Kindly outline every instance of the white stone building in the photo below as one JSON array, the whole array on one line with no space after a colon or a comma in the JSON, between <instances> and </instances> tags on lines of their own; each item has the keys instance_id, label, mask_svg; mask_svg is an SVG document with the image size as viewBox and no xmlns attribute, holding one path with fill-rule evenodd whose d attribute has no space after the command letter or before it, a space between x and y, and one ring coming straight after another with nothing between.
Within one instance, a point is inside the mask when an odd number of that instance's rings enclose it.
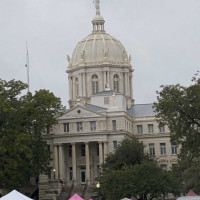
<instances>
[{"instance_id":1,"label":"white stone building","mask_svg":"<svg viewBox=\"0 0 200 200\"><path fill-rule=\"evenodd\" d=\"M44 138L50 146L53 156L52 166L55 170L48 179L40 179L40 195L43 196L44 191L50 185L52 180L62 180L64 184L68 186L75 185L94 185L96 182L96 178L100 176L101 168L101 164L104 163L106 158L109 153L113 152L121 140L133 134L143 141L146 146L146 151L151 155L156 157L163 168L168 169L177 162L177 147L170 143L169 131L167 127L158 127L153 108L153 104L146 104L140 105L134 104L132 88L133 68L131 64L131 56L128 56L124 47L120 41L105 32L104 25L105 21L100 14L99 1L95 0L96 14L92 21L93 27L92 33L79 42L75 48L71 58L67 56L69 64L67 70L69 85L69 103L70 109L65 112L62 116L58 118L58 123L49 134L44 134ZM40 199L46 199L41 197Z\"/></svg>"}]
</instances>

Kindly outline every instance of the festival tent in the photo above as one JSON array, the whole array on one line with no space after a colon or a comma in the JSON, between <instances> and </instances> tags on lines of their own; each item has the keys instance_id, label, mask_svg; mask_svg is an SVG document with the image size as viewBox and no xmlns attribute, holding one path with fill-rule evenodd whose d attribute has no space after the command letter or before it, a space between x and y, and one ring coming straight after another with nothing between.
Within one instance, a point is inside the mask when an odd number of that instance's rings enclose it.
<instances>
[{"instance_id":1,"label":"festival tent","mask_svg":"<svg viewBox=\"0 0 200 200\"><path fill-rule=\"evenodd\" d=\"M0 200L34 200L32 199L31 199L15 190L12 191L6 195L0 198Z\"/></svg>"},{"instance_id":2,"label":"festival tent","mask_svg":"<svg viewBox=\"0 0 200 200\"><path fill-rule=\"evenodd\" d=\"M78 194L74 194L69 200L85 200L81 198Z\"/></svg>"},{"instance_id":3,"label":"festival tent","mask_svg":"<svg viewBox=\"0 0 200 200\"><path fill-rule=\"evenodd\" d=\"M124 198L122 199L120 200L130 200L132 199Z\"/></svg>"},{"instance_id":4,"label":"festival tent","mask_svg":"<svg viewBox=\"0 0 200 200\"><path fill-rule=\"evenodd\" d=\"M197 196L191 188L189 191L185 196Z\"/></svg>"}]
</instances>

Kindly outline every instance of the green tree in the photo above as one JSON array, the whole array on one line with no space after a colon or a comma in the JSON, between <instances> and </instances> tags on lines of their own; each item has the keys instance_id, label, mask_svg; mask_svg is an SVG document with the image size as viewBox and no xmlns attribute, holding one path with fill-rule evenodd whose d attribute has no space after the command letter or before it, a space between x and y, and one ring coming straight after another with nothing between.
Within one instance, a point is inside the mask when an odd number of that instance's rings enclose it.
<instances>
[{"instance_id":1,"label":"green tree","mask_svg":"<svg viewBox=\"0 0 200 200\"><path fill-rule=\"evenodd\" d=\"M0 79L0 181L0 187L7 188L17 188L28 184L30 176L37 176L41 173L48 173L49 171L50 153L45 142L42 139L42 133L46 132L46 127L52 127L56 122L55 116L59 114L62 107L60 100L47 90L43 90L37 91L33 96L30 92L26 93L27 85L19 81L12 80L8 82Z\"/></svg>"},{"instance_id":2,"label":"green tree","mask_svg":"<svg viewBox=\"0 0 200 200\"><path fill-rule=\"evenodd\" d=\"M147 155L143 153L144 151L144 145L140 142L134 137L128 139L124 139L114 153L110 155L107 159L108 163L104 165L102 176L100 178L100 189L102 194L107 200L118 199L125 197L129 198L133 196L139 199L155 198L163 196L170 192L176 195L180 193L180 184L174 173L171 170L170 172L164 171L158 166L156 161L152 159Z\"/></svg>"},{"instance_id":3,"label":"green tree","mask_svg":"<svg viewBox=\"0 0 200 200\"><path fill-rule=\"evenodd\" d=\"M179 85L181 84L173 85L161 86L162 90L158 92L157 103L154 103L154 106L157 113L157 117L160 123L168 126L171 133L171 142L180 145L181 151L179 157L179 165L177 169L177 173L181 174L184 185L185 191L186 193L189 189L193 189L195 192L200 193L200 183L199 178L200 170L199 166L200 154L200 79L193 77L191 86L186 87Z\"/></svg>"},{"instance_id":4,"label":"green tree","mask_svg":"<svg viewBox=\"0 0 200 200\"><path fill-rule=\"evenodd\" d=\"M139 164L142 160L146 159L150 159L149 158L147 154L144 154L144 147L143 143L138 141L133 135L131 138L127 138L123 140L122 141L118 146L118 147L114 153L109 154L103 167L104 170L109 170L109 169L113 170L122 169L123 166L130 165Z\"/></svg>"},{"instance_id":5,"label":"green tree","mask_svg":"<svg viewBox=\"0 0 200 200\"><path fill-rule=\"evenodd\" d=\"M169 127L171 134L171 141L177 144L181 144L182 150L184 156L199 157L200 155L200 80L196 80L193 84L188 87L184 87L178 84L176 85L161 86L162 90L158 92L157 103L154 103L154 106L157 113L157 117L161 124L165 124Z\"/></svg>"}]
</instances>

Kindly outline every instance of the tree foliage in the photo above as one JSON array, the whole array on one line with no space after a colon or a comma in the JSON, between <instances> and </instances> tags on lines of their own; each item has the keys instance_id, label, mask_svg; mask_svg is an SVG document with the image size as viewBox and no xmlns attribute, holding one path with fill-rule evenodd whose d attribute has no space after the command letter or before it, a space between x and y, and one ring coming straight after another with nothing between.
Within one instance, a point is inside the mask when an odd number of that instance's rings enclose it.
<instances>
[{"instance_id":1,"label":"tree foliage","mask_svg":"<svg viewBox=\"0 0 200 200\"><path fill-rule=\"evenodd\" d=\"M179 194L181 189L179 181L176 178L173 172L164 171L158 166L156 161L152 159L147 155L143 153L144 151L144 145L140 142L134 137L123 140L115 152L108 157L104 166L103 175L100 177L101 191L106 200L120 199L124 197L128 197L129 198L133 196L138 199L148 199L157 198L163 196L168 193Z\"/></svg>"},{"instance_id":2,"label":"tree foliage","mask_svg":"<svg viewBox=\"0 0 200 200\"><path fill-rule=\"evenodd\" d=\"M61 104L60 99L54 96L53 94L46 90L38 90L34 95L30 92L26 93L27 85L19 81L12 80L8 82L0 79L0 181L0 187L9 188L15 188L23 186L29 183L30 176L37 176L41 173L46 173L49 171L50 153L47 148L46 142L42 141L42 134L46 129L46 127L50 127L57 122L56 121L55 117L59 112L61 108Z\"/></svg>"},{"instance_id":3,"label":"tree foliage","mask_svg":"<svg viewBox=\"0 0 200 200\"><path fill-rule=\"evenodd\" d=\"M154 104L157 113L157 117L161 124L165 124L168 126L171 133L171 142L180 145L181 151L179 157L179 165L177 169L177 172L182 175L182 180L183 180L185 192L192 188L196 193L200 193L200 183L199 178L200 170L199 166L200 154L200 79L196 79L198 78L193 76L192 83L188 88L180 85L181 84L162 86L162 90L158 94L157 98L158 102Z\"/></svg>"},{"instance_id":4,"label":"tree foliage","mask_svg":"<svg viewBox=\"0 0 200 200\"><path fill-rule=\"evenodd\" d=\"M171 141L177 144L181 144L182 151L186 157L186 151L188 156L196 157L200 157L200 80L198 80L188 87L184 87L178 84L176 85L161 86L162 90L158 94L157 98L158 102L154 104L157 113L157 117L160 121L160 123L165 124L169 127L171 134Z\"/></svg>"}]
</instances>

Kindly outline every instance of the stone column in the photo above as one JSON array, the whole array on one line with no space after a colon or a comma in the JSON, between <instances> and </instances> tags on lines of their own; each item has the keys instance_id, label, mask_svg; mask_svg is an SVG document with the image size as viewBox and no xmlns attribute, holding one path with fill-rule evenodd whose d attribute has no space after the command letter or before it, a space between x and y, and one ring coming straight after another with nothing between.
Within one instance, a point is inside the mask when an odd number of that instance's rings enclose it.
<instances>
[{"instance_id":1,"label":"stone column","mask_svg":"<svg viewBox=\"0 0 200 200\"><path fill-rule=\"evenodd\" d=\"M59 147L59 178L63 180L64 178L64 157L63 148L63 144L60 144Z\"/></svg>"},{"instance_id":2,"label":"stone column","mask_svg":"<svg viewBox=\"0 0 200 200\"><path fill-rule=\"evenodd\" d=\"M110 90L111 89L110 80L110 73L111 72L107 71L107 82L109 86Z\"/></svg>"},{"instance_id":3,"label":"stone column","mask_svg":"<svg viewBox=\"0 0 200 200\"><path fill-rule=\"evenodd\" d=\"M83 95L85 98L86 94L86 86L85 77L85 73L83 73Z\"/></svg>"},{"instance_id":4,"label":"stone column","mask_svg":"<svg viewBox=\"0 0 200 200\"><path fill-rule=\"evenodd\" d=\"M82 96L83 92L82 94L83 90L83 87L82 74L79 74L79 96L82 97L83 95Z\"/></svg>"},{"instance_id":5,"label":"stone column","mask_svg":"<svg viewBox=\"0 0 200 200\"><path fill-rule=\"evenodd\" d=\"M56 170L55 173L55 178L58 179L59 168L58 167L58 154L57 145L54 145L54 169Z\"/></svg>"},{"instance_id":6,"label":"stone column","mask_svg":"<svg viewBox=\"0 0 200 200\"><path fill-rule=\"evenodd\" d=\"M106 78L106 72L104 70L103 74L104 78L103 83L104 84L103 88L105 91L107 81Z\"/></svg>"},{"instance_id":7,"label":"stone column","mask_svg":"<svg viewBox=\"0 0 200 200\"><path fill-rule=\"evenodd\" d=\"M103 154L102 141L100 141L99 144L99 162L100 168L103 163Z\"/></svg>"},{"instance_id":8,"label":"stone column","mask_svg":"<svg viewBox=\"0 0 200 200\"><path fill-rule=\"evenodd\" d=\"M130 95L133 99L133 93L132 80L132 75L131 75L129 80L130 84Z\"/></svg>"},{"instance_id":9,"label":"stone column","mask_svg":"<svg viewBox=\"0 0 200 200\"><path fill-rule=\"evenodd\" d=\"M106 159L108 154L108 142L106 140L104 143L104 163Z\"/></svg>"},{"instance_id":10,"label":"stone column","mask_svg":"<svg viewBox=\"0 0 200 200\"><path fill-rule=\"evenodd\" d=\"M130 95L130 85L129 72L127 72L127 90L128 88L127 93L129 97Z\"/></svg>"},{"instance_id":11,"label":"stone column","mask_svg":"<svg viewBox=\"0 0 200 200\"><path fill-rule=\"evenodd\" d=\"M72 77L72 88L73 94L72 99L74 100L76 97L75 84L75 79L76 78Z\"/></svg>"},{"instance_id":12,"label":"stone column","mask_svg":"<svg viewBox=\"0 0 200 200\"><path fill-rule=\"evenodd\" d=\"M77 144L73 143L72 144L72 166L73 176L74 184L77 185L77 173L76 158L76 146L75 145Z\"/></svg>"},{"instance_id":13,"label":"stone column","mask_svg":"<svg viewBox=\"0 0 200 200\"><path fill-rule=\"evenodd\" d=\"M89 143L87 142L85 143L86 151L86 180L88 185L90 185L90 164L89 149Z\"/></svg>"},{"instance_id":14,"label":"stone column","mask_svg":"<svg viewBox=\"0 0 200 200\"><path fill-rule=\"evenodd\" d=\"M125 82L124 80L125 84L125 94L127 97L128 93L128 75L126 71L125 74Z\"/></svg>"}]
</instances>

